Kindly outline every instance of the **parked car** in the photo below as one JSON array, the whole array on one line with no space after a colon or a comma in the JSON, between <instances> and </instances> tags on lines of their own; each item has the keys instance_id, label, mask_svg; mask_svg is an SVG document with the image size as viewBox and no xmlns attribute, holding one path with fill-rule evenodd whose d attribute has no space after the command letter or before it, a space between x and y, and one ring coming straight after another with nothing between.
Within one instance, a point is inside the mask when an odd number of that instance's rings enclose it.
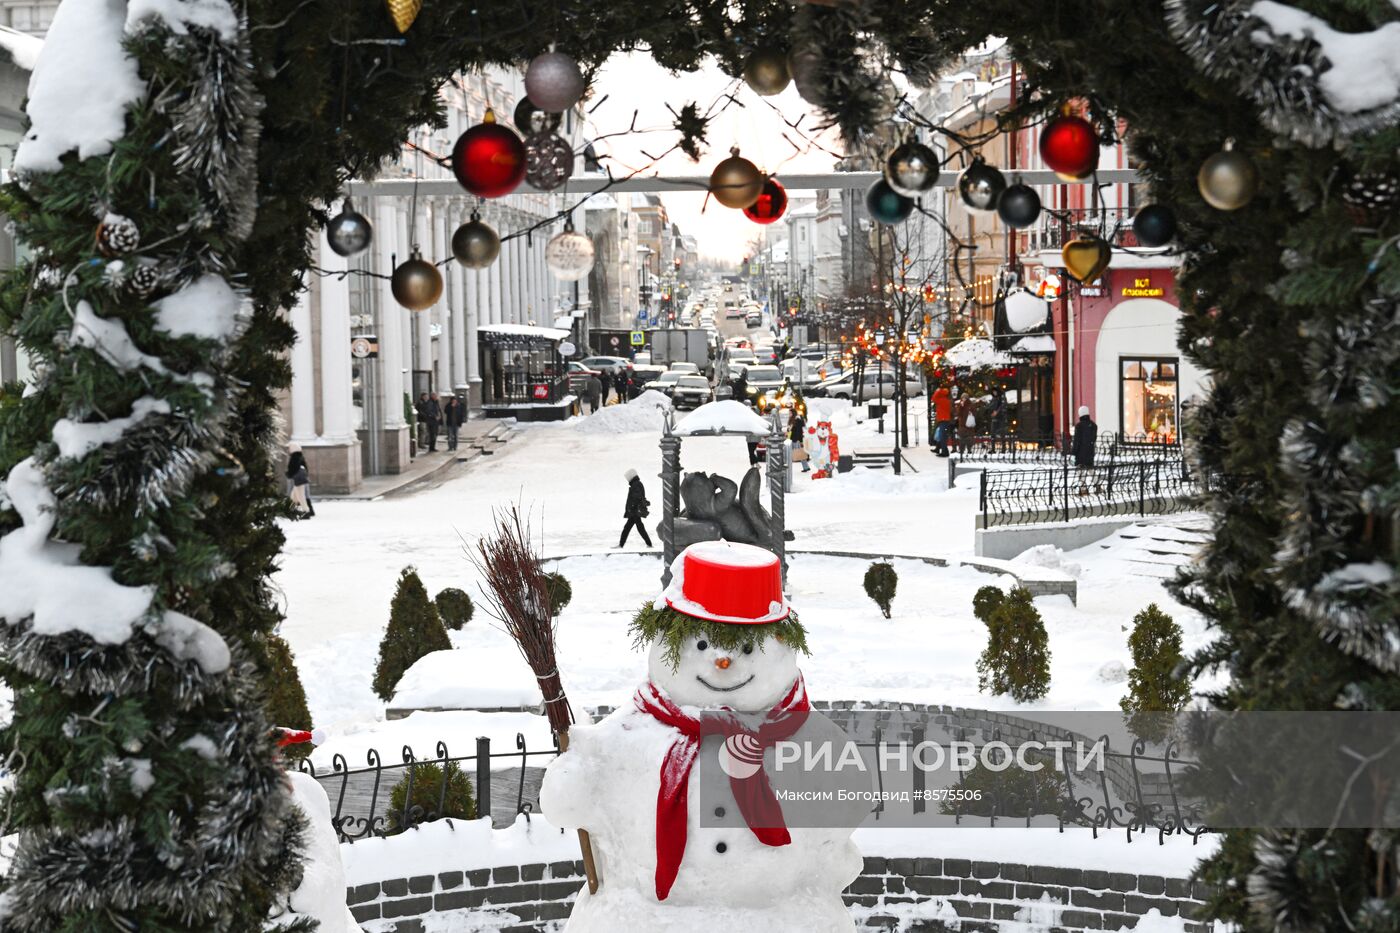
<instances>
[{"instance_id":1,"label":"parked car","mask_svg":"<svg viewBox=\"0 0 1400 933\"><path fill-rule=\"evenodd\" d=\"M656 390L669 396L677 382L682 378L683 373L672 371L663 371L656 380L647 382L642 385L642 391Z\"/></svg>"},{"instance_id":2,"label":"parked car","mask_svg":"<svg viewBox=\"0 0 1400 933\"><path fill-rule=\"evenodd\" d=\"M635 353L632 359L633 366L646 366L651 364L652 360L650 352L644 352Z\"/></svg>"},{"instance_id":3,"label":"parked car","mask_svg":"<svg viewBox=\"0 0 1400 933\"><path fill-rule=\"evenodd\" d=\"M569 361L567 365L566 372L570 390L576 393L582 392L586 387L587 380L592 376L602 376L602 371L589 368L577 361Z\"/></svg>"},{"instance_id":4,"label":"parked car","mask_svg":"<svg viewBox=\"0 0 1400 933\"><path fill-rule=\"evenodd\" d=\"M704 376L688 374L679 376L670 393L675 408L695 408L712 400L713 394L708 381Z\"/></svg>"},{"instance_id":5,"label":"parked car","mask_svg":"<svg viewBox=\"0 0 1400 933\"><path fill-rule=\"evenodd\" d=\"M700 370L699 366L692 362L680 361L671 363L669 371L687 374L699 374Z\"/></svg>"},{"instance_id":6,"label":"parked car","mask_svg":"<svg viewBox=\"0 0 1400 933\"><path fill-rule=\"evenodd\" d=\"M854 370L840 376L820 383L817 388L828 397L840 398L889 399L894 398L897 384L897 373L888 370L883 372L867 370L862 377L863 389L857 397ZM914 397L923 393L922 384L916 376L908 374L905 381L905 392L907 396Z\"/></svg>"},{"instance_id":7,"label":"parked car","mask_svg":"<svg viewBox=\"0 0 1400 933\"><path fill-rule=\"evenodd\" d=\"M781 367L784 379L805 392L822 381L820 369L815 361L798 357L784 361Z\"/></svg>"}]
</instances>

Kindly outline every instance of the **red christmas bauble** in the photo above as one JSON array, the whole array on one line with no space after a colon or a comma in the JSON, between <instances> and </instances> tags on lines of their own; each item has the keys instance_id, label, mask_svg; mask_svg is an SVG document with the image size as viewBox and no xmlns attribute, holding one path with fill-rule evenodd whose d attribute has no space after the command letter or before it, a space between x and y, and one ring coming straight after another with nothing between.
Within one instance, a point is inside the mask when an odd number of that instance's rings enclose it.
<instances>
[{"instance_id":1,"label":"red christmas bauble","mask_svg":"<svg viewBox=\"0 0 1400 933\"><path fill-rule=\"evenodd\" d=\"M526 152L522 139L509 128L496 122L494 113L488 110L483 122L465 131L455 144L452 156L452 169L457 180L468 192L484 198L497 198L509 194L519 186L526 173Z\"/></svg>"},{"instance_id":2,"label":"red christmas bauble","mask_svg":"<svg viewBox=\"0 0 1400 933\"><path fill-rule=\"evenodd\" d=\"M743 209L743 213L753 222L764 225L773 223L784 214L789 199L784 187L774 179L768 178L764 183L760 194L755 203Z\"/></svg>"},{"instance_id":3,"label":"red christmas bauble","mask_svg":"<svg viewBox=\"0 0 1400 933\"><path fill-rule=\"evenodd\" d=\"M1097 167L1099 156L1099 141L1093 125L1081 117L1069 115L1062 115L1050 121L1044 128L1040 136L1039 149L1042 159L1047 166L1060 175L1075 179L1080 179L1091 175Z\"/></svg>"}]
</instances>

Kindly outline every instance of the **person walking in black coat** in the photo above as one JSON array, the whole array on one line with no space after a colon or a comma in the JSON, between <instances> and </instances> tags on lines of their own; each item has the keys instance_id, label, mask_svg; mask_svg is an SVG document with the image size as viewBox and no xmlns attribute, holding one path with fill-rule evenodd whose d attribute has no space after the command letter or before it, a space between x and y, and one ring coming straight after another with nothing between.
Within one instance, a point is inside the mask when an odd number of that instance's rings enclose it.
<instances>
[{"instance_id":1,"label":"person walking in black coat","mask_svg":"<svg viewBox=\"0 0 1400 933\"><path fill-rule=\"evenodd\" d=\"M288 443L289 456L285 474L291 485L290 496L293 503L296 518L313 518L315 514L310 495L309 471L305 458L299 443Z\"/></svg>"},{"instance_id":2,"label":"person walking in black coat","mask_svg":"<svg viewBox=\"0 0 1400 933\"><path fill-rule=\"evenodd\" d=\"M424 404L422 415L426 428L428 448L428 452L437 452L437 438L443 415L441 406L437 393L432 393Z\"/></svg>"},{"instance_id":3,"label":"person walking in black coat","mask_svg":"<svg viewBox=\"0 0 1400 933\"><path fill-rule=\"evenodd\" d=\"M585 391L591 414L596 413L603 402L605 390L598 375L588 375Z\"/></svg>"},{"instance_id":4,"label":"person walking in black coat","mask_svg":"<svg viewBox=\"0 0 1400 933\"><path fill-rule=\"evenodd\" d=\"M642 482L635 470L629 469L624 473L629 483L627 499L624 509L624 516L626 520L617 548L625 547L630 531L635 527L648 547L652 547L652 542L642 521L649 513L649 505Z\"/></svg>"},{"instance_id":5,"label":"person walking in black coat","mask_svg":"<svg viewBox=\"0 0 1400 933\"><path fill-rule=\"evenodd\" d=\"M454 395L450 395L445 401L442 407L442 419L447 438L447 450L452 451L457 450L458 446L460 428L465 421L465 405Z\"/></svg>"},{"instance_id":6,"label":"person walking in black coat","mask_svg":"<svg viewBox=\"0 0 1400 933\"><path fill-rule=\"evenodd\" d=\"M1097 424L1091 420L1089 408L1082 405L1078 410L1079 419L1074 429L1071 446L1071 453L1075 460L1076 466L1080 468L1092 468L1094 463L1097 435Z\"/></svg>"},{"instance_id":7,"label":"person walking in black coat","mask_svg":"<svg viewBox=\"0 0 1400 933\"><path fill-rule=\"evenodd\" d=\"M625 367L618 367L613 374L613 386L618 398L618 404L623 404L628 400L627 395L627 373Z\"/></svg>"}]
</instances>

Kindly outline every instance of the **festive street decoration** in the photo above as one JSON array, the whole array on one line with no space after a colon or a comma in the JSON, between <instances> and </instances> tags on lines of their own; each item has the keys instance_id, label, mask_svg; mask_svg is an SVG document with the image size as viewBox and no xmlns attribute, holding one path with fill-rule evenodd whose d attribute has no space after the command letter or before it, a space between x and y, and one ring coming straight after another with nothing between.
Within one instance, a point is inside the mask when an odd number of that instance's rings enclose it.
<instances>
[{"instance_id":1,"label":"festive street decoration","mask_svg":"<svg viewBox=\"0 0 1400 933\"><path fill-rule=\"evenodd\" d=\"M542 131L557 132L562 124L563 114L544 111L534 105L528 96L522 95L517 103L512 116L512 123L523 138Z\"/></svg>"},{"instance_id":2,"label":"festive street decoration","mask_svg":"<svg viewBox=\"0 0 1400 933\"><path fill-rule=\"evenodd\" d=\"M141 241L140 231L135 222L127 217L109 212L104 217L96 229L96 240L99 252L106 256L111 257L130 253L139 248Z\"/></svg>"},{"instance_id":3,"label":"festive street decoration","mask_svg":"<svg viewBox=\"0 0 1400 933\"><path fill-rule=\"evenodd\" d=\"M739 154L740 150L736 147L730 150L730 156L716 166L710 177L709 189L714 198L724 206L741 210L753 204L762 193L764 176L753 163Z\"/></svg>"},{"instance_id":4,"label":"festive street decoration","mask_svg":"<svg viewBox=\"0 0 1400 933\"><path fill-rule=\"evenodd\" d=\"M489 267L499 255L501 244L498 234L487 224L481 220L478 212L473 211L468 221L458 226L452 237L451 245L454 256L458 262L466 268L479 269Z\"/></svg>"},{"instance_id":5,"label":"festive street decoration","mask_svg":"<svg viewBox=\"0 0 1400 933\"><path fill-rule=\"evenodd\" d=\"M537 56L530 62L524 77L525 90L530 101L541 110L550 113L560 113L575 105L581 99L585 89L585 81L577 62L571 57L561 52L549 52Z\"/></svg>"},{"instance_id":6,"label":"festive street decoration","mask_svg":"<svg viewBox=\"0 0 1400 933\"><path fill-rule=\"evenodd\" d=\"M1024 333L1035 329L1045 324L1048 308L1047 302L1025 289L1017 289L1008 294L1004 302L1008 326L1015 332Z\"/></svg>"},{"instance_id":7,"label":"festive street decoration","mask_svg":"<svg viewBox=\"0 0 1400 933\"><path fill-rule=\"evenodd\" d=\"M591 239L586 235L575 230L571 218L565 223L565 229L550 240L546 246L545 253L546 264L552 273L558 278L565 281L579 281L588 275L595 263L595 248Z\"/></svg>"},{"instance_id":8,"label":"festive street decoration","mask_svg":"<svg viewBox=\"0 0 1400 933\"><path fill-rule=\"evenodd\" d=\"M839 438L829 421L820 421L808 427L802 443L811 465L813 480L832 477L836 475L835 471L836 465L839 461Z\"/></svg>"},{"instance_id":9,"label":"festive street decoration","mask_svg":"<svg viewBox=\"0 0 1400 933\"><path fill-rule=\"evenodd\" d=\"M761 96L772 96L781 93L792 81L786 53L778 49L770 48L762 48L751 53L745 61L743 73L745 80L749 87Z\"/></svg>"},{"instance_id":10,"label":"festive street decoration","mask_svg":"<svg viewBox=\"0 0 1400 933\"><path fill-rule=\"evenodd\" d=\"M372 241L373 229L368 218L354 210L348 196L342 203L341 211L326 224L327 243L336 254L347 258L357 255L367 249Z\"/></svg>"},{"instance_id":11,"label":"festive street decoration","mask_svg":"<svg viewBox=\"0 0 1400 933\"><path fill-rule=\"evenodd\" d=\"M1075 238L1066 243L1062 249L1062 256L1066 270L1074 279L1082 284L1096 279L1108 268L1111 258L1111 247L1101 237L1091 235Z\"/></svg>"},{"instance_id":12,"label":"festive street decoration","mask_svg":"<svg viewBox=\"0 0 1400 933\"><path fill-rule=\"evenodd\" d=\"M457 181L470 193L486 198L498 198L513 192L524 179L526 171L526 151L521 138L512 130L497 122L494 111L488 109L481 123L465 131L456 142L452 155L452 168Z\"/></svg>"},{"instance_id":13,"label":"festive street decoration","mask_svg":"<svg viewBox=\"0 0 1400 933\"><path fill-rule=\"evenodd\" d=\"M1355 175L1347 181L1342 190L1342 200L1354 211L1360 222L1373 223L1400 208L1400 173L1364 172Z\"/></svg>"},{"instance_id":14,"label":"festive street decoration","mask_svg":"<svg viewBox=\"0 0 1400 933\"><path fill-rule=\"evenodd\" d=\"M960 198L967 207L975 211L988 212L995 210L997 202L1006 187L1006 180L1001 172L978 156L958 177L958 190Z\"/></svg>"},{"instance_id":15,"label":"festive street decoration","mask_svg":"<svg viewBox=\"0 0 1400 933\"><path fill-rule=\"evenodd\" d=\"M1015 229L1024 229L1033 225L1039 217L1041 210L1041 202L1039 196L1034 189L1018 181L1005 189L998 200L996 208L998 216L1009 226Z\"/></svg>"},{"instance_id":16,"label":"festive street decoration","mask_svg":"<svg viewBox=\"0 0 1400 933\"><path fill-rule=\"evenodd\" d=\"M1252 160L1245 154L1236 150L1227 142L1226 147L1205 160L1198 173L1197 180L1198 188L1204 200L1214 208L1225 211L1237 210L1245 206L1253 199L1258 187L1258 173Z\"/></svg>"},{"instance_id":17,"label":"festive street decoration","mask_svg":"<svg viewBox=\"0 0 1400 933\"><path fill-rule=\"evenodd\" d=\"M865 200L867 211L872 218L879 223L892 226L901 223L908 218L914 207L914 201L896 192L886 180L880 178L867 189Z\"/></svg>"},{"instance_id":18,"label":"festive street decoration","mask_svg":"<svg viewBox=\"0 0 1400 933\"><path fill-rule=\"evenodd\" d=\"M1176 217L1169 207L1159 204L1144 206L1133 218L1132 227L1138 241L1142 246L1154 248L1166 246L1176 234Z\"/></svg>"},{"instance_id":19,"label":"festive street decoration","mask_svg":"<svg viewBox=\"0 0 1400 933\"><path fill-rule=\"evenodd\" d=\"M1093 125L1083 118L1075 115L1063 114L1048 122L1042 130L1039 141L1039 152L1045 165L1067 180L1081 179L1093 174L1097 167L1099 156L1099 139Z\"/></svg>"},{"instance_id":20,"label":"festive street decoration","mask_svg":"<svg viewBox=\"0 0 1400 933\"><path fill-rule=\"evenodd\" d=\"M396 28L400 34L407 32L414 22L422 9L423 0L385 0L387 9Z\"/></svg>"},{"instance_id":21,"label":"festive street decoration","mask_svg":"<svg viewBox=\"0 0 1400 933\"><path fill-rule=\"evenodd\" d=\"M526 158L525 179L538 190L547 191L557 188L569 179L573 172L575 157L572 147L554 132L544 131L527 136L524 141Z\"/></svg>"},{"instance_id":22,"label":"festive street decoration","mask_svg":"<svg viewBox=\"0 0 1400 933\"><path fill-rule=\"evenodd\" d=\"M411 250L409 259L400 264L393 272L391 278L391 292L398 303L409 310L417 312L429 308L441 297L444 285L442 277L436 266L422 258L420 250L416 246Z\"/></svg>"},{"instance_id":23,"label":"festive street decoration","mask_svg":"<svg viewBox=\"0 0 1400 933\"><path fill-rule=\"evenodd\" d=\"M163 278L159 264L153 260L142 260L138 259L127 280L127 284L136 295L143 298L151 297L161 285Z\"/></svg>"},{"instance_id":24,"label":"festive street decoration","mask_svg":"<svg viewBox=\"0 0 1400 933\"><path fill-rule=\"evenodd\" d=\"M918 198L933 188L940 174L940 165L936 153L927 146L915 140L907 140L895 148L886 159L884 166L884 179L894 191L908 198Z\"/></svg>"},{"instance_id":25,"label":"festive street decoration","mask_svg":"<svg viewBox=\"0 0 1400 933\"><path fill-rule=\"evenodd\" d=\"M777 180L770 177L764 180L762 191L757 200L743 211L748 218L758 224L771 224L784 215L788 202L788 197L785 189Z\"/></svg>"}]
</instances>

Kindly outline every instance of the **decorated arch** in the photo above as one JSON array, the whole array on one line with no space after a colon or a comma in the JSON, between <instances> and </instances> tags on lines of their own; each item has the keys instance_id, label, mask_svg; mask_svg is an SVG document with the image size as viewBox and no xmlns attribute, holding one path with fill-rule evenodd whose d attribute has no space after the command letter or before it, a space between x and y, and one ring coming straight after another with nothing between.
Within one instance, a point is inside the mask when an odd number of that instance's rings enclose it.
<instances>
[{"instance_id":1,"label":"decorated arch","mask_svg":"<svg viewBox=\"0 0 1400 933\"><path fill-rule=\"evenodd\" d=\"M1213 701L1226 709L1400 709L1400 521L1400 249L1399 10L1390 0L1068 0L1064 2L916 0L659 0L479 2L344 0L63 0L31 85L28 130L2 201L31 257L4 280L0 324L37 362L33 384L0 395L0 662L17 699L2 745L15 781L3 811L20 840L0 898L1 925L19 931L256 930L295 881L298 838L256 683L280 611L269 581L281 543L273 397L288 381L286 316L312 265L307 244L349 179L372 176L417 126L441 120L437 88L455 74L488 65L519 68L553 47L591 71L616 52L644 50L669 69L695 70L711 60L736 77L756 52L783 54L807 99L853 143L882 132L903 115L889 73L925 83L958 53L996 35L1009 41L1024 82L1003 126L1044 119L1072 100L1105 138L1125 131L1152 200L1175 212L1182 256L1180 350L1214 379L1190 429L1197 468L1211 474L1213 539L1179 591L1213 623L1215 640L1194 662L1229 674ZM1395 930L1400 912L1393 837L1378 833L1256 835L1235 831L1204 873L1222 883L1214 914L1259 929ZM1228 197L1205 200L1197 173L1224 150ZM703 117L678 106L678 138L706 160ZM954 141L951 171L972 155Z\"/></svg>"}]
</instances>

